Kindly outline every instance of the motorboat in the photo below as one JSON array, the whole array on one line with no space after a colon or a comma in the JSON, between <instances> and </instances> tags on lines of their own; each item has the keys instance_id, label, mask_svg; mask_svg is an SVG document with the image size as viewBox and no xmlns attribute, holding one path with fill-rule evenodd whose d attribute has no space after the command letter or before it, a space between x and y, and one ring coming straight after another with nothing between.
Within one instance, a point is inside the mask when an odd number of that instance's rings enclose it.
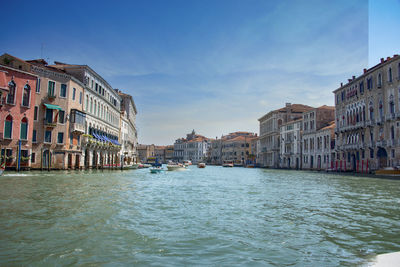
<instances>
[{"instance_id":1,"label":"motorboat","mask_svg":"<svg viewBox=\"0 0 400 267\"><path fill-rule=\"evenodd\" d=\"M142 168L149 168L153 166L150 164L142 164Z\"/></svg>"},{"instance_id":2,"label":"motorboat","mask_svg":"<svg viewBox=\"0 0 400 267\"><path fill-rule=\"evenodd\" d=\"M188 166L192 165L192 162L189 160L184 160L183 164L186 166Z\"/></svg>"},{"instance_id":3,"label":"motorboat","mask_svg":"<svg viewBox=\"0 0 400 267\"><path fill-rule=\"evenodd\" d=\"M186 166L182 164L178 163L180 164L168 164L167 167L168 171L179 171L186 170Z\"/></svg>"},{"instance_id":4,"label":"motorboat","mask_svg":"<svg viewBox=\"0 0 400 267\"><path fill-rule=\"evenodd\" d=\"M206 166L206 164L201 162L202 163L198 163L197 167L200 168L205 168Z\"/></svg>"},{"instance_id":5,"label":"motorboat","mask_svg":"<svg viewBox=\"0 0 400 267\"><path fill-rule=\"evenodd\" d=\"M140 165L139 163L134 163L130 165L129 169L138 169Z\"/></svg>"},{"instance_id":6,"label":"motorboat","mask_svg":"<svg viewBox=\"0 0 400 267\"><path fill-rule=\"evenodd\" d=\"M227 160L228 161L224 161L222 166L225 167L234 167L234 165L233 161Z\"/></svg>"},{"instance_id":7,"label":"motorboat","mask_svg":"<svg viewBox=\"0 0 400 267\"><path fill-rule=\"evenodd\" d=\"M150 168L150 173L159 173L163 171L164 171L164 169L160 167L154 167Z\"/></svg>"}]
</instances>

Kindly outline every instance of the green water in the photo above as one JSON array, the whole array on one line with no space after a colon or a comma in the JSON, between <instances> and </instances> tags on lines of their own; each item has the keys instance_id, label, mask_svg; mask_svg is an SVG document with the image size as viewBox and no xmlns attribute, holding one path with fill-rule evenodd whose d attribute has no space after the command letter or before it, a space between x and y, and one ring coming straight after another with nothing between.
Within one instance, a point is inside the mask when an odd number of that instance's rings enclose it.
<instances>
[{"instance_id":1,"label":"green water","mask_svg":"<svg viewBox=\"0 0 400 267\"><path fill-rule=\"evenodd\" d=\"M321 173L235 168L211 167L200 169L193 166L187 171L151 174L148 169L121 171L5 173L0 179L0 266L29 265L38 266L55 265L158 266L230 266L235 265L258 266L351 266L363 264L375 254L400 251L400 181L333 175Z\"/></svg>"}]
</instances>

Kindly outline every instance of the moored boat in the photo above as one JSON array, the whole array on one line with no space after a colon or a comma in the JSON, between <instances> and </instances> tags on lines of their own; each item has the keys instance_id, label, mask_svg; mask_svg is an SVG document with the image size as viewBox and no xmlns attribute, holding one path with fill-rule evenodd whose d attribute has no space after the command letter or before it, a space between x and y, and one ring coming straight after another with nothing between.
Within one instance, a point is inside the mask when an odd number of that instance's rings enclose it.
<instances>
[{"instance_id":1,"label":"moored boat","mask_svg":"<svg viewBox=\"0 0 400 267\"><path fill-rule=\"evenodd\" d=\"M192 162L189 160L184 160L183 164L186 166L188 166L192 165Z\"/></svg>"},{"instance_id":2,"label":"moored boat","mask_svg":"<svg viewBox=\"0 0 400 267\"><path fill-rule=\"evenodd\" d=\"M198 168L205 168L206 166L206 164L204 163L198 163L197 167L198 165Z\"/></svg>"},{"instance_id":3,"label":"moored boat","mask_svg":"<svg viewBox=\"0 0 400 267\"><path fill-rule=\"evenodd\" d=\"M400 176L400 169L389 167L386 168L378 170L375 171L375 174L378 175L385 175L396 176Z\"/></svg>"},{"instance_id":4,"label":"moored boat","mask_svg":"<svg viewBox=\"0 0 400 267\"><path fill-rule=\"evenodd\" d=\"M165 170L159 167L153 167L151 168L150 169L150 173L159 173Z\"/></svg>"},{"instance_id":5,"label":"moored boat","mask_svg":"<svg viewBox=\"0 0 400 267\"><path fill-rule=\"evenodd\" d=\"M225 161L224 161L222 166L225 167L234 167L234 165L233 161L229 160Z\"/></svg>"}]
</instances>

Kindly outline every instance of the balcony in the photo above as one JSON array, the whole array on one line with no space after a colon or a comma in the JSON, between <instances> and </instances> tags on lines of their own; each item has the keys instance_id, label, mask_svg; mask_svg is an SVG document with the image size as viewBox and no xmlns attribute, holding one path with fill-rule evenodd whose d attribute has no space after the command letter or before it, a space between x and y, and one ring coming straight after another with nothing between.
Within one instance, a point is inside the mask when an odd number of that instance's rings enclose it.
<instances>
[{"instance_id":1,"label":"balcony","mask_svg":"<svg viewBox=\"0 0 400 267\"><path fill-rule=\"evenodd\" d=\"M55 128L57 125L57 123L52 121L48 121L46 119L44 122L44 127L47 128Z\"/></svg>"},{"instance_id":2,"label":"balcony","mask_svg":"<svg viewBox=\"0 0 400 267\"><path fill-rule=\"evenodd\" d=\"M365 126L374 126L375 122L375 120L373 119L369 119L371 120L367 120L365 124L367 125Z\"/></svg>"},{"instance_id":3,"label":"balcony","mask_svg":"<svg viewBox=\"0 0 400 267\"><path fill-rule=\"evenodd\" d=\"M386 114L386 120L389 121L397 119L396 118L396 114L394 113L388 113L390 114Z\"/></svg>"},{"instance_id":4,"label":"balcony","mask_svg":"<svg viewBox=\"0 0 400 267\"><path fill-rule=\"evenodd\" d=\"M84 134L85 132L85 126L83 124L77 123L70 123L70 128L72 132Z\"/></svg>"},{"instance_id":5,"label":"balcony","mask_svg":"<svg viewBox=\"0 0 400 267\"><path fill-rule=\"evenodd\" d=\"M387 143L385 140L380 140L376 142L376 146L381 147L386 147Z\"/></svg>"},{"instance_id":6,"label":"balcony","mask_svg":"<svg viewBox=\"0 0 400 267\"><path fill-rule=\"evenodd\" d=\"M378 125L381 125L382 124L384 120L384 116L380 117L378 117L376 121L377 126Z\"/></svg>"}]
</instances>

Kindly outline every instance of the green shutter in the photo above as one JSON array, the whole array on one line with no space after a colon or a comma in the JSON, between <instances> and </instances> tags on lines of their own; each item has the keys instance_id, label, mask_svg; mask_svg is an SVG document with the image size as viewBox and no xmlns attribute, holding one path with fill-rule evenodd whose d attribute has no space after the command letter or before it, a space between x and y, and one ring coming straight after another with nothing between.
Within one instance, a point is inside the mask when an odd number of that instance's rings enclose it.
<instances>
[{"instance_id":1,"label":"green shutter","mask_svg":"<svg viewBox=\"0 0 400 267\"><path fill-rule=\"evenodd\" d=\"M4 138L11 138L12 130L12 121L6 121L5 124Z\"/></svg>"},{"instance_id":2,"label":"green shutter","mask_svg":"<svg viewBox=\"0 0 400 267\"><path fill-rule=\"evenodd\" d=\"M21 123L20 138L20 139L25 140L27 140L27 130L28 124L26 123Z\"/></svg>"}]
</instances>

